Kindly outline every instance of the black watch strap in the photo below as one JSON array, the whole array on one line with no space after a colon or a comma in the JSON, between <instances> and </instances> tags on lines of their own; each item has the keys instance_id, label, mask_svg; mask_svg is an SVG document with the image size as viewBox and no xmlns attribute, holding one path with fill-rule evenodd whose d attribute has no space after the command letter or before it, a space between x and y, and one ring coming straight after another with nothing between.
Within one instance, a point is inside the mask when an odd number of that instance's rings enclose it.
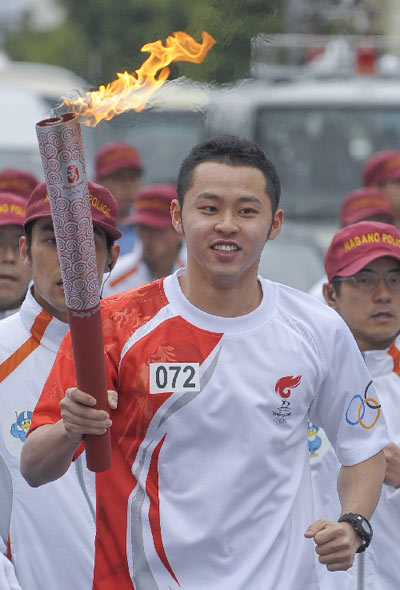
<instances>
[{"instance_id":1,"label":"black watch strap","mask_svg":"<svg viewBox=\"0 0 400 590\"><path fill-rule=\"evenodd\" d=\"M362 541L360 546L356 552L359 553L364 552L369 545L371 541L373 534L372 526L368 520L363 516L357 513L346 513L341 516L338 520L338 522L349 522L353 527L355 531Z\"/></svg>"}]
</instances>

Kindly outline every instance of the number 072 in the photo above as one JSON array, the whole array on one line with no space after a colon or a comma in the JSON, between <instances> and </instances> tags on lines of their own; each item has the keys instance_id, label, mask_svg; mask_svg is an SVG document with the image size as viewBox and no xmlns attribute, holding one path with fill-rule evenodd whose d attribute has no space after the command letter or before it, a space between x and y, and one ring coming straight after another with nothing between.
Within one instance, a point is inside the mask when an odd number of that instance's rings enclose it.
<instances>
[{"instance_id":1,"label":"number 072","mask_svg":"<svg viewBox=\"0 0 400 590\"><path fill-rule=\"evenodd\" d=\"M200 391L200 386L199 363L150 363L150 393L177 392L191 391L196 392Z\"/></svg>"}]
</instances>

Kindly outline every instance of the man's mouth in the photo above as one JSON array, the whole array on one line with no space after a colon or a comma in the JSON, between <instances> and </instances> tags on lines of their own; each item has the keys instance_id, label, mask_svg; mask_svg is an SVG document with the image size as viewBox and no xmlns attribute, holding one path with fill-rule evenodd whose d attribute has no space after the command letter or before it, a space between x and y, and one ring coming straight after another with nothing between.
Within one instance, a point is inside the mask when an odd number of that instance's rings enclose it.
<instances>
[{"instance_id":1,"label":"man's mouth","mask_svg":"<svg viewBox=\"0 0 400 590\"><path fill-rule=\"evenodd\" d=\"M374 318L379 319L390 319L394 317L394 314L388 311L382 311L372 314L373 319Z\"/></svg>"},{"instance_id":2,"label":"man's mouth","mask_svg":"<svg viewBox=\"0 0 400 590\"><path fill-rule=\"evenodd\" d=\"M211 247L218 252L229 253L234 252L239 250L238 246L237 246L233 244L217 244Z\"/></svg>"}]
</instances>

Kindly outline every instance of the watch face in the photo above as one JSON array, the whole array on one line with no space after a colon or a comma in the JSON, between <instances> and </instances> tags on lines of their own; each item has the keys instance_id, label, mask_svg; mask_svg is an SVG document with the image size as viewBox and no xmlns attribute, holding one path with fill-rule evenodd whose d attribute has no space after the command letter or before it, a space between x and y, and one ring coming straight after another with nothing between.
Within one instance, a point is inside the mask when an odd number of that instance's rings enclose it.
<instances>
[{"instance_id":1,"label":"watch face","mask_svg":"<svg viewBox=\"0 0 400 590\"><path fill-rule=\"evenodd\" d=\"M366 534L371 535L372 533L372 529L368 522L363 519L360 524L361 524L362 528L365 532Z\"/></svg>"}]
</instances>

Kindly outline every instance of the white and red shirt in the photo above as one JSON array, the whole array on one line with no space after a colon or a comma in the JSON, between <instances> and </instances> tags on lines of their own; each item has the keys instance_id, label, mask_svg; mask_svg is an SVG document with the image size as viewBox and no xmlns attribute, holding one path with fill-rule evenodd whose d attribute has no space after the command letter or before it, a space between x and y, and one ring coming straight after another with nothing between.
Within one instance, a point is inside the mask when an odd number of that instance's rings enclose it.
<instances>
[{"instance_id":1,"label":"white and red shirt","mask_svg":"<svg viewBox=\"0 0 400 590\"><path fill-rule=\"evenodd\" d=\"M383 483L380 499L371 520L373 531L373 539L370 546L363 555L365 573L362 588L366 590L398 590L400 586L400 570L394 566L399 556L400 538L400 490ZM363 353L364 360L379 394L379 400L385 415L390 440L400 447L400 336L387 350L371 350ZM310 430L311 440L310 454L312 470L312 477L316 514L320 515L325 511L330 519L337 519L340 512L340 506L336 490L336 481L340 466L323 430L314 425ZM321 583L321 590L334 590L339 587L343 590L352 590L357 587L358 565L359 556L356 556L356 564L347 572L337 572L332 576L324 567L318 566Z\"/></svg>"},{"instance_id":2,"label":"white and red shirt","mask_svg":"<svg viewBox=\"0 0 400 590\"><path fill-rule=\"evenodd\" d=\"M138 238L132 251L118 258L116 265L108 279L104 281L103 296L105 297L116 294L128 289L149 283L154 280L147 264L142 260L142 247ZM186 245L182 244L176 261L174 265L173 271L183 267L186 263Z\"/></svg>"},{"instance_id":3,"label":"white and red shirt","mask_svg":"<svg viewBox=\"0 0 400 590\"><path fill-rule=\"evenodd\" d=\"M90 588L93 572L95 527L93 506L83 492L87 493L89 475L80 458L61 479L38 488L31 488L21 475L19 465L21 452L31 421L32 413L56 355L59 346L68 329L68 324L60 321L39 306L29 290L19 312L0 322L0 531L3 554L9 542L12 560L19 582L24 590L65 590Z\"/></svg>"},{"instance_id":4,"label":"white and red shirt","mask_svg":"<svg viewBox=\"0 0 400 590\"><path fill-rule=\"evenodd\" d=\"M324 425L343 465L359 463L382 449L389 442L382 416L370 430L349 425L343 417L355 393L364 390L370 378L352 335L337 313L305 294L259 277L264 296L258 308L244 316L229 318L210 315L193 306L182 293L178 279L181 270L163 280L103 300L103 322L109 386L119 392L119 407L112 412L112 468L97 475L97 527L94 590L271 590L318 590L313 540L303 538L305 530L314 520L307 438L308 417ZM69 337L66 336L32 419L32 427L55 422L60 418L58 401L74 380Z\"/></svg>"}]
</instances>

